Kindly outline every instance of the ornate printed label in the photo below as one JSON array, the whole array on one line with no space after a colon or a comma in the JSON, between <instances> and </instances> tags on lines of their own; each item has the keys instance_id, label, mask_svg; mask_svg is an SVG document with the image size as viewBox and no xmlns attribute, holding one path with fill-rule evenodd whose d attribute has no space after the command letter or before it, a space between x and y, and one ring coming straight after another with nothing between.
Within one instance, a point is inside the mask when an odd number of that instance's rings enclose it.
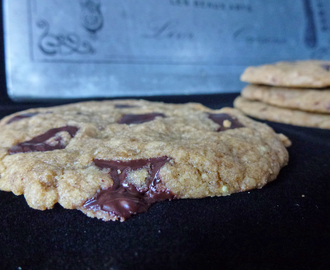
<instances>
[{"instance_id":1,"label":"ornate printed label","mask_svg":"<svg viewBox=\"0 0 330 270\"><path fill-rule=\"evenodd\" d=\"M330 4L324 0L291 2L282 0L276 1L208 0L174 0L152 1L88 0L60 1L50 0L46 1L30 0L33 61L54 60L91 62L137 62L165 64L169 63L188 64L204 63L209 64L236 64L241 65L257 58L272 61L273 56L283 55L283 59L301 56L323 58L329 56L329 15ZM281 9L281 5L287 7Z\"/></svg>"}]
</instances>

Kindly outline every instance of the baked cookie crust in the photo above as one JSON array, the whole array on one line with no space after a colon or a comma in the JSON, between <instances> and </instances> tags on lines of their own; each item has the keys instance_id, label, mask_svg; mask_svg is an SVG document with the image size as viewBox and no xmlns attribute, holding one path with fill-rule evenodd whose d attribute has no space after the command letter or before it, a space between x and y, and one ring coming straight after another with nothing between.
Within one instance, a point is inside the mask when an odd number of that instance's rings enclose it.
<instances>
[{"instance_id":1,"label":"baked cookie crust","mask_svg":"<svg viewBox=\"0 0 330 270\"><path fill-rule=\"evenodd\" d=\"M279 107L267 104L259 101L251 100L246 99L242 97L237 97L234 102L234 107L238 109L247 115L260 119L272 121L282 123L295 125L299 126L321 128L326 129L330 129L330 115L328 114L315 113L297 110Z\"/></svg>"},{"instance_id":2,"label":"baked cookie crust","mask_svg":"<svg viewBox=\"0 0 330 270\"><path fill-rule=\"evenodd\" d=\"M241 76L241 81L257 84L262 84L274 86L306 88L322 88L330 86L330 61L312 60L304 60L306 61L284 62L286 61L253 67L248 67Z\"/></svg>"},{"instance_id":3,"label":"baked cookie crust","mask_svg":"<svg viewBox=\"0 0 330 270\"><path fill-rule=\"evenodd\" d=\"M112 101L92 101L47 108L31 109L5 117L0 123L0 189L19 195L23 194L29 206L41 210L50 209L57 203L68 209L78 209L91 217L95 217L105 220L125 220L133 214L146 211L153 202L166 199L197 198L227 195L256 188L260 188L277 177L281 168L288 163L288 153L285 146L291 145L289 139L281 134L277 134L267 125L251 120L235 109L229 107L214 111L197 103L179 104L169 104L139 100L114 100Z\"/></svg>"},{"instance_id":4,"label":"baked cookie crust","mask_svg":"<svg viewBox=\"0 0 330 270\"><path fill-rule=\"evenodd\" d=\"M306 111L321 113L330 113L330 88L320 90L314 89L307 89L291 88L277 87L258 85L248 85L242 90L241 95L245 98L251 100L256 100L264 102L268 104L286 108L295 109Z\"/></svg>"}]
</instances>

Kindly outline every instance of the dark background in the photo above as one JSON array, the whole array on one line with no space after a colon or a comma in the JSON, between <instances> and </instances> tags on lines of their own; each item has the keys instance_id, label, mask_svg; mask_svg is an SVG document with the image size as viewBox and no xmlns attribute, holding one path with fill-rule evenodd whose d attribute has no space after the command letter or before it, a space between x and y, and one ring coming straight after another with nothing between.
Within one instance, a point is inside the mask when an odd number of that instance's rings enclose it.
<instances>
[{"instance_id":1,"label":"dark background","mask_svg":"<svg viewBox=\"0 0 330 270\"><path fill-rule=\"evenodd\" d=\"M58 205L52 210L42 211L34 210L28 207L23 197L0 191L0 269L7 269L330 269L330 161L330 131L266 122L278 132L285 134L294 142L289 149L290 159L289 165L282 170L277 180L260 190L254 190L225 197L194 200L178 200L162 202L152 206L148 212L137 215L125 222L106 222L89 218L77 210L66 210ZM3 36L1 31L0 36L1 63L0 72L0 117L28 107L49 106L54 104L23 103L15 104L10 101L6 93L3 48ZM212 108L231 106L236 94L220 94L218 95L162 97L151 97L147 99L174 102L198 101Z\"/></svg>"}]
</instances>

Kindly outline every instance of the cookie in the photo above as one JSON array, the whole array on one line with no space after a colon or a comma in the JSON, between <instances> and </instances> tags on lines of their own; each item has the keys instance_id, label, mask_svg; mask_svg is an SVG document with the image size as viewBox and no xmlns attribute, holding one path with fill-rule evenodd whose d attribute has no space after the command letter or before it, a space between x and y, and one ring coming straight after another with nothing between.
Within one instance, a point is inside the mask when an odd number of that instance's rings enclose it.
<instances>
[{"instance_id":1,"label":"cookie","mask_svg":"<svg viewBox=\"0 0 330 270\"><path fill-rule=\"evenodd\" d=\"M250 116L260 119L283 123L288 124L307 127L313 127L317 128L330 129L330 115L328 114L315 113L273 106L259 101L254 101L246 99L240 96L235 99L234 103L234 107L240 110L244 113Z\"/></svg>"},{"instance_id":2,"label":"cookie","mask_svg":"<svg viewBox=\"0 0 330 270\"><path fill-rule=\"evenodd\" d=\"M274 86L306 88L322 88L330 86L330 61L306 60L307 61L285 62L280 62L273 64L265 65L254 67L248 67L241 76L241 81L257 84L262 84Z\"/></svg>"},{"instance_id":3,"label":"cookie","mask_svg":"<svg viewBox=\"0 0 330 270\"><path fill-rule=\"evenodd\" d=\"M225 108L218 110L212 110L196 103L180 104L169 104L139 100L117 100L113 101L86 102L47 108L32 109L16 113L6 117L0 122L0 190L11 191L17 195L24 194L29 207L42 210L49 209L57 203L68 209L78 209L91 217L96 217L106 221L111 220L125 220L134 214L146 211L152 204L158 201L185 198L198 198L227 195L256 188L260 188L277 177L280 169L288 163L288 154L286 147L291 143L284 135L275 133L269 126L251 120L233 108Z\"/></svg>"},{"instance_id":4,"label":"cookie","mask_svg":"<svg viewBox=\"0 0 330 270\"><path fill-rule=\"evenodd\" d=\"M295 109L306 111L324 113L330 113L330 88L320 90L312 89L287 88L279 87L264 86L260 85L248 85L242 90L241 94L244 98L252 100L256 100L280 107Z\"/></svg>"}]
</instances>

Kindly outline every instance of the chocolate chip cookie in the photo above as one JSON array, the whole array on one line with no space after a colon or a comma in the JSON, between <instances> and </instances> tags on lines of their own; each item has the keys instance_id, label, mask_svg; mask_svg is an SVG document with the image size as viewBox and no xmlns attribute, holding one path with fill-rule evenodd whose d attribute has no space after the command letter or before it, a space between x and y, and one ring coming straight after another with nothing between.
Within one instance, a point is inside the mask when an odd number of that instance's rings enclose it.
<instances>
[{"instance_id":1,"label":"chocolate chip cookie","mask_svg":"<svg viewBox=\"0 0 330 270\"><path fill-rule=\"evenodd\" d=\"M289 124L300 126L320 128L326 129L330 129L330 114L315 113L297 110L270 105L262 102L253 100L249 100L240 96L235 99L234 104L235 108L250 116L260 119Z\"/></svg>"},{"instance_id":2,"label":"chocolate chip cookie","mask_svg":"<svg viewBox=\"0 0 330 270\"><path fill-rule=\"evenodd\" d=\"M306 88L322 88L330 86L330 61L312 60L305 60L307 61L286 62L282 62L254 67L248 67L241 76L241 81L257 84L262 84L274 86Z\"/></svg>"},{"instance_id":3,"label":"chocolate chip cookie","mask_svg":"<svg viewBox=\"0 0 330 270\"><path fill-rule=\"evenodd\" d=\"M286 108L291 109L295 109L312 112L321 113L330 113L330 88L320 89L308 89L290 88L276 87L257 85L248 85L242 90L241 95L245 98L251 100L256 100L264 102L268 104Z\"/></svg>"},{"instance_id":4,"label":"chocolate chip cookie","mask_svg":"<svg viewBox=\"0 0 330 270\"><path fill-rule=\"evenodd\" d=\"M115 101L85 102L54 107L25 110L6 117L0 121L0 190L11 191L17 195L23 194L30 207L42 210L51 208L57 203L68 209L78 209L91 217L95 217L105 220L124 220L134 214L146 211L155 202L167 199L192 198L201 198L209 196L220 196L262 187L276 178L280 170L288 161L288 153L285 147L291 143L283 134L277 134L267 125L253 121L234 109L228 108L213 110L196 103L180 104L169 104L139 100L113 100Z\"/></svg>"}]
</instances>

